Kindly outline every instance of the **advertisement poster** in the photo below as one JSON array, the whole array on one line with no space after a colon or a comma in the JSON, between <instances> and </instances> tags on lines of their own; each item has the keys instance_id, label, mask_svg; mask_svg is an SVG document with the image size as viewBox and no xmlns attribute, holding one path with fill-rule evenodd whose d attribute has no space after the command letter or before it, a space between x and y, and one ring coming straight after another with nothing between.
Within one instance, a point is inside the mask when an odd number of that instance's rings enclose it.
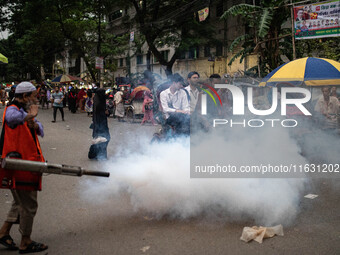
<instances>
[{"instance_id":1,"label":"advertisement poster","mask_svg":"<svg viewBox=\"0 0 340 255\"><path fill-rule=\"evenodd\" d=\"M133 42L134 40L134 31L130 32L130 42Z\"/></svg>"},{"instance_id":2,"label":"advertisement poster","mask_svg":"<svg viewBox=\"0 0 340 255\"><path fill-rule=\"evenodd\" d=\"M95 68L98 69L103 69L104 68L104 64L103 57L96 57L96 61Z\"/></svg>"},{"instance_id":3,"label":"advertisement poster","mask_svg":"<svg viewBox=\"0 0 340 255\"><path fill-rule=\"evenodd\" d=\"M340 1L334 0L335 1L330 1L294 7L294 17L295 39L309 39L314 38L333 37L340 36L339 17L340 19Z\"/></svg>"}]
</instances>

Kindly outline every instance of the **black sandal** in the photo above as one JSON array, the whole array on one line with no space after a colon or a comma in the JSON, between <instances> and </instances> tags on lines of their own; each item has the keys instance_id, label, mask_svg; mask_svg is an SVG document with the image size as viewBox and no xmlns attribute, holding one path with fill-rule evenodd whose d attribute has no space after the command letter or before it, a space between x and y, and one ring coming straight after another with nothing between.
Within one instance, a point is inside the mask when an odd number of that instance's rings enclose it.
<instances>
[{"instance_id":1,"label":"black sandal","mask_svg":"<svg viewBox=\"0 0 340 255\"><path fill-rule=\"evenodd\" d=\"M32 241L27 247L27 248L23 250L21 249L19 249L19 253L21 254L32 253L44 251L44 250L48 249L48 246L41 243L39 243Z\"/></svg>"},{"instance_id":2,"label":"black sandal","mask_svg":"<svg viewBox=\"0 0 340 255\"><path fill-rule=\"evenodd\" d=\"M0 244L4 245L6 247L10 250L16 250L20 249L18 248L13 240L10 235L7 235L0 238ZM9 241L11 242L8 242Z\"/></svg>"}]
</instances>

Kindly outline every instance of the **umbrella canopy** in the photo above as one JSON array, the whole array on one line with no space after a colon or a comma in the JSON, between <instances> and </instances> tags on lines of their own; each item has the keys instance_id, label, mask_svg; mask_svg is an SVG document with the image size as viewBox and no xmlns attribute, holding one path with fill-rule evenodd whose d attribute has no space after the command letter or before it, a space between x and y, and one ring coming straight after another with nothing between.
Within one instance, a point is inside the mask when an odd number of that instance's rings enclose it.
<instances>
[{"instance_id":1,"label":"umbrella canopy","mask_svg":"<svg viewBox=\"0 0 340 255\"><path fill-rule=\"evenodd\" d=\"M340 63L336 61L328 59L320 58L307 57L291 61L280 66L274 70L265 77L260 84L260 86L275 86L279 83L284 82L288 82L294 85L320 86L329 86L340 85Z\"/></svg>"},{"instance_id":2,"label":"umbrella canopy","mask_svg":"<svg viewBox=\"0 0 340 255\"><path fill-rule=\"evenodd\" d=\"M150 89L145 86L139 86L135 88L132 92L130 96L130 98L134 98L138 92L145 91L150 91Z\"/></svg>"},{"instance_id":3,"label":"umbrella canopy","mask_svg":"<svg viewBox=\"0 0 340 255\"><path fill-rule=\"evenodd\" d=\"M8 63L8 61L7 57L6 57L2 54L0 52L0 61L4 63Z\"/></svg>"},{"instance_id":4,"label":"umbrella canopy","mask_svg":"<svg viewBox=\"0 0 340 255\"><path fill-rule=\"evenodd\" d=\"M66 82L65 83L73 81L84 81L81 78L69 75L63 75L65 74L58 76L54 78L51 82L60 83Z\"/></svg>"}]
</instances>

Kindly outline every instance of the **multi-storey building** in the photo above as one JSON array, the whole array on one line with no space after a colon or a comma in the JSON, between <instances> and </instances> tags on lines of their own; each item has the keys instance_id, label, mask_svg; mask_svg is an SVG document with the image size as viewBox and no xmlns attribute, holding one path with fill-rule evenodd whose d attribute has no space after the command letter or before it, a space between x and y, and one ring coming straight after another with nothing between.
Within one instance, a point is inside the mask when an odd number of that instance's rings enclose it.
<instances>
[{"instance_id":1,"label":"multi-storey building","mask_svg":"<svg viewBox=\"0 0 340 255\"><path fill-rule=\"evenodd\" d=\"M236 4L244 2L239 0L227 1L220 0L218 1L213 1L209 9L209 17L214 25L215 35L218 43L211 45L198 45L181 54L174 64L172 69L173 73L177 72L184 76L190 71L195 70L199 72L203 78L209 77L212 73L217 73L221 75L228 74L232 75L240 71L242 72L256 65L256 57L252 56L245 59L241 64L239 60L234 61L230 67L228 63L235 52L228 52L228 48L233 40L237 37L245 33L245 27L242 23L240 18L236 17L230 17L226 20L221 20L220 17L227 9ZM147 68L147 61L148 47L146 43L141 47L139 54L135 52L133 41L129 45L129 50L126 50L124 54L116 56L117 68L113 75L116 77L124 77L130 74L143 73ZM138 36L138 30L134 27L126 28L122 26L124 18L135 16L134 9L130 8L125 10L117 9L108 16L108 29L117 35L134 32L134 36ZM165 71L164 67L160 65L155 57L151 56L150 61L151 71L165 77ZM159 49L165 58L169 60L176 50L171 47L165 47Z\"/></svg>"}]
</instances>

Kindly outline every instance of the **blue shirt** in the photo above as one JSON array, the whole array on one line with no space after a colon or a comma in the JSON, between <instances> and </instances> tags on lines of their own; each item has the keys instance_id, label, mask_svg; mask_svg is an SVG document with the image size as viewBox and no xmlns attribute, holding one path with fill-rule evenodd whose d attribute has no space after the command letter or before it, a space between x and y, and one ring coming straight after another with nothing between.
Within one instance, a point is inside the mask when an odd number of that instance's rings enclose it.
<instances>
[{"instance_id":1,"label":"blue shirt","mask_svg":"<svg viewBox=\"0 0 340 255\"><path fill-rule=\"evenodd\" d=\"M64 96L62 92L55 93L55 91L52 95L52 99L54 99L53 106L54 107L63 107L63 100L62 100Z\"/></svg>"},{"instance_id":2,"label":"blue shirt","mask_svg":"<svg viewBox=\"0 0 340 255\"><path fill-rule=\"evenodd\" d=\"M27 111L26 113L23 108L20 108L18 111L17 107L13 106L9 106L6 111L5 118L5 120L8 126L13 129L17 126L20 125L24 124L24 120L27 115ZM36 133L42 137L44 136L44 133L42 124L38 121L34 119L34 121L38 124L39 128Z\"/></svg>"}]
</instances>

